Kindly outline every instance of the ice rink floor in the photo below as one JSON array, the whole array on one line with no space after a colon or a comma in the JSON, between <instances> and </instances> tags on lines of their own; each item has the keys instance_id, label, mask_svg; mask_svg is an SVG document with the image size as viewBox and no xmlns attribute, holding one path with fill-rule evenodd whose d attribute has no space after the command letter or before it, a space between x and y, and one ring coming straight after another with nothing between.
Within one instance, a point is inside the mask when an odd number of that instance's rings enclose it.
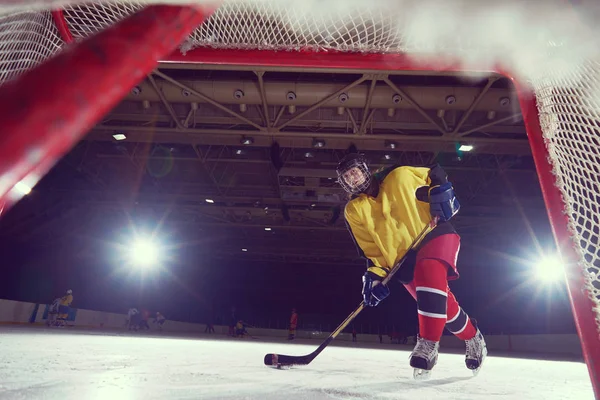
<instances>
[{"instance_id":1,"label":"ice rink floor","mask_svg":"<svg viewBox=\"0 0 600 400\"><path fill-rule=\"evenodd\" d=\"M353 347L348 344L328 348L308 366L282 371L263 366L263 358L266 353L304 354L313 351L320 341L303 342L308 344L292 344L255 339L241 339L209 337L192 338L147 336L82 331L0 327L0 399L90 400L259 399L273 400L336 399L404 399L409 400L498 399L575 399L579 400L594 399L585 364L576 362L549 361L488 356L480 375L474 378L464 365L464 354L441 354L432 379L426 382L414 382L408 363L409 351L388 345L383 349Z\"/></svg>"}]
</instances>

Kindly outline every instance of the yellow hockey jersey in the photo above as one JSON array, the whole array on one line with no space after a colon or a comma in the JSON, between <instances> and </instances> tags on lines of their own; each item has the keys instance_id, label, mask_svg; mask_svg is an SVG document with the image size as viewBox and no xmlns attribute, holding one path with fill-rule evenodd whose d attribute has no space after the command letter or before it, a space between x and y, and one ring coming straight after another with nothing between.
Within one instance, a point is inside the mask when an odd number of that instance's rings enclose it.
<instances>
[{"instance_id":1,"label":"yellow hockey jersey","mask_svg":"<svg viewBox=\"0 0 600 400\"><path fill-rule=\"evenodd\" d=\"M60 299L60 305L66 306L70 306L73 300L73 296L69 294L64 296Z\"/></svg>"},{"instance_id":2,"label":"yellow hockey jersey","mask_svg":"<svg viewBox=\"0 0 600 400\"><path fill-rule=\"evenodd\" d=\"M428 186L438 184L446 180L445 172L438 167L433 168L402 166L392 169L379 183L379 191L376 197L361 194L348 202L345 208L345 218L356 243L360 248L364 256L370 260L368 270L384 278L394 265L405 255L414 239L419 235L431 219L429 202L417 200L417 189ZM448 226L453 232L452 227Z\"/></svg>"}]
</instances>

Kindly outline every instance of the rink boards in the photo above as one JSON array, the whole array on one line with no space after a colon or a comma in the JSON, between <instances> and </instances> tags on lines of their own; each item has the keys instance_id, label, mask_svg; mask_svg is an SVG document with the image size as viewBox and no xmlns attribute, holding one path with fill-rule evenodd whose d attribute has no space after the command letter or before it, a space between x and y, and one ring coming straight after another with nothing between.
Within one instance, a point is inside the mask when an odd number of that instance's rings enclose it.
<instances>
[{"instance_id":1,"label":"rink boards","mask_svg":"<svg viewBox=\"0 0 600 400\"><path fill-rule=\"evenodd\" d=\"M575 358L582 357L580 342L577 334L562 334L558 335L545 334L541 335L486 335L486 339L489 349L505 352L517 352L547 354L558 354ZM7 300L0 299L0 324L44 324L47 305ZM75 309L69 314L68 325L83 328L114 330L123 330L126 319L126 314L110 313L83 309ZM163 330L171 332L204 332L205 325L167 320ZM263 337L284 338L288 334L287 330L279 329L271 329L249 328L250 333L254 336ZM296 335L302 339L322 340L330 333L299 330ZM441 343L443 348L463 348L464 344L453 336L444 336ZM378 335L358 334L358 342L379 343ZM337 341L351 341L351 333L343 333L338 336ZM226 334L229 328L225 326L215 326L216 334ZM384 335L384 342L388 342L389 338Z\"/></svg>"}]
</instances>

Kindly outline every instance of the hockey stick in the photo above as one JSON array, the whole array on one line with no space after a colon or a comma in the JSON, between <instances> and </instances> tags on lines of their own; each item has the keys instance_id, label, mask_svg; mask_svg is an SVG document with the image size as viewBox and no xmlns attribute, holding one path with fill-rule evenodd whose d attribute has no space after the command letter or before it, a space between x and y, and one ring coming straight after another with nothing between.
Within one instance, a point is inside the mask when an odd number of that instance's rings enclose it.
<instances>
[{"instance_id":1,"label":"hockey stick","mask_svg":"<svg viewBox=\"0 0 600 400\"><path fill-rule=\"evenodd\" d=\"M346 327L365 307L363 302L362 302L328 337L316 350L309 354L300 356L283 355L270 353L265 355L264 360L264 365L271 366L278 368L296 365L307 365L319 355ZM401 267L407 256L408 252L416 247L428 233L429 233L437 226L438 218L434 217L426 226L416 238L412 242L407 252L397 264L392 269L384 279L381 284L387 284L393 276Z\"/></svg>"}]
</instances>

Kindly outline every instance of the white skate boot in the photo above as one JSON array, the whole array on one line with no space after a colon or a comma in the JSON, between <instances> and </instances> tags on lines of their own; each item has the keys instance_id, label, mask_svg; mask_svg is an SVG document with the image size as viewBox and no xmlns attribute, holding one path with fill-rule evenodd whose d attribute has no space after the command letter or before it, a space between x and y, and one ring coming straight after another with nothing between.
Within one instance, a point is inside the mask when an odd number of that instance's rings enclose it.
<instances>
[{"instance_id":1,"label":"white skate boot","mask_svg":"<svg viewBox=\"0 0 600 400\"><path fill-rule=\"evenodd\" d=\"M466 345L466 356L465 361L467 368L473 371L473 375L475 376L478 374L487 355L487 349L486 345L485 340L478 328L477 333L472 339L465 341Z\"/></svg>"},{"instance_id":2,"label":"white skate boot","mask_svg":"<svg viewBox=\"0 0 600 400\"><path fill-rule=\"evenodd\" d=\"M415 380L424 380L429 379L432 369L437 362L439 345L439 342L432 341L419 337L410 359L410 364L414 369L413 376Z\"/></svg>"}]
</instances>

